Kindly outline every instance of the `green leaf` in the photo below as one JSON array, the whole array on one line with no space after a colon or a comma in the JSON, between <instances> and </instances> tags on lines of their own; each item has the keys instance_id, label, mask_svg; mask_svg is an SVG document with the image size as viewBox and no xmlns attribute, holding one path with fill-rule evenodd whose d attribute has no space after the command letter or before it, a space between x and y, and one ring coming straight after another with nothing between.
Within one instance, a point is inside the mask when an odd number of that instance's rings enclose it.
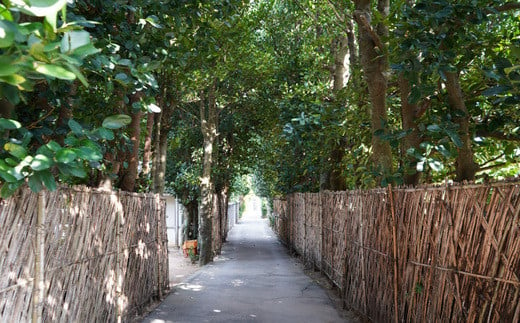
<instances>
[{"instance_id":1,"label":"green leaf","mask_svg":"<svg viewBox=\"0 0 520 323\"><path fill-rule=\"evenodd\" d=\"M444 157L448 158L452 157L452 155L450 151L443 145L438 145L435 147L437 151L441 153Z\"/></svg>"},{"instance_id":2,"label":"green leaf","mask_svg":"<svg viewBox=\"0 0 520 323\"><path fill-rule=\"evenodd\" d=\"M43 183L48 190L53 191L57 188L57 186L54 178L50 171L46 170L47 171L40 172L39 174Z\"/></svg>"},{"instance_id":3,"label":"green leaf","mask_svg":"<svg viewBox=\"0 0 520 323\"><path fill-rule=\"evenodd\" d=\"M51 150L52 151L56 152L62 148L56 141L52 141L48 142L45 146Z\"/></svg>"},{"instance_id":4,"label":"green leaf","mask_svg":"<svg viewBox=\"0 0 520 323\"><path fill-rule=\"evenodd\" d=\"M72 119L71 118L68 122L68 125L70 129L71 129L74 134L78 135L82 135L83 133L83 129L81 125L79 123Z\"/></svg>"},{"instance_id":5,"label":"green leaf","mask_svg":"<svg viewBox=\"0 0 520 323\"><path fill-rule=\"evenodd\" d=\"M443 169L443 165L440 161L434 160L429 160L428 163L429 166L432 170L437 171L441 171Z\"/></svg>"},{"instance_id":6,"label":"green leaf","mask_svg":"<svg viewBox=\"0 0 520 323\"><path fill-rule=\"evenodd\" d=\"M159 19L157 16L153 15L146 17L146 21L151 25L156 28L162 28L162 26L158 23Z\"/></svg>"},{"instance_id":7,"label":"green leaf","mask_svg":"<svg viewBox=\"0 0 520 323\"><path fill-rule=\"evenodd\" d=\"M452 141L458 148L462 147L463 144L458 134L454 131L450 130L446 130L446 132Z\"/></svg>"},{"instance_id":8,"label":"green leaf","mask_svg":"<svg viewBox=\"0 0 520 323\"><path fill-rule=\"evenodd\" d=\"M32 56L38 60L44 62L50 63L50 59L47 56L44 50L45 48L44 44L37 38L35 37L36 38L35 42L30 44L29 53Z\"/></svg>"},{"instance_id":9,"label":"green leaf","mask_svg":"<svg viewBox=\"0 0 520 323\"><path fill-rule=\"evenodd\" d=\"M125 73L119 73L115 75L115 80L124 85L127 85L129 81L129 78L127 74Z\"/></svg>"},{"instance_id":10,"label":"green leaf","mask_svg":"<svg viewBox=\"0 0 520 323\"><path fill-rule=\"evenodd\" d=\"M0 196L3 198L7 198L13 195L17 190L23 183L23 181L18 181L20 182L10 183L5 183L0 191Z\"/></svg>"},{"instance_id":11,"label":"green leaf","mask_svg":"<svg viewBox=\"0 0 520 323\"><path fill-rule=\"evenodd\" d=\"M78 167L71 167L70 166L69 171L73 176L81 178L85 178L87 176L87 172L82 168Z\"/></svg>"},{"instance_id":12,"label":"green leaf","mask_svg":"<svg viewBox=\"0 0 520 323\"><path fill-rule=\"evenodd\" d=\"M432 132L436 133L441 131L442 130L440 126L437 124L432 124L427 126L427 130L430 132Z\"/></svg>"},{"instance_id":13,"label":"green leaf","mask_svg":"<svg viewBox=\"0 0 520 323\"><path fill-rule=\"evenodd\" d=\"M498 86L492 87L487 89L482 92L482 95L487 96L493 96L501 94L506 93L511 90L511 87L510 86L500 85Z\"/></svg>"},{"instance_id":14,"label":"green leaf","mask_svg":"<svg viewBox=\"0 0 520 323\"><path fill-rule=\"evenodd\" d=\"M25 87L21 86L26 80L23 76L16 74L11 74L13 75L0 76L0 81L2 81L8 84L15 86L19 86L23 88Z\"/></svg>"},{"instance_id":15,"label":"green leaf","mask_svg":"<svg viewBox=\"0 0 520 323\"><path fill-rule=\"evenodd\" d=\"M76 158L77 157L76 152L72 149L67 148L63 148L56 153L55 157L58 162L67 164L73 162Z\"/></svg>"},{"instance_id":16,"label":"green leaf","mask_svg":"<svg viewBox=\"0 0 520 323\"><path fill-rule=\"evenodd\" d=\"M100 138L103 139L108 140L112 140L115 138L114 133L112 130L102 127L101 127L96 130L96 131Z\"/></svg>"},{"instance_id":17,"label":"green leaf","mask_svg":"<svg viewBox=\"0 0 520 323\"><path fill-rule=\"evenodd\" d=\"M18 129L22 127L21 123L15 120L10 119L0 118L0 129L3 130L11 130Z\"/></svg>"},{"instance_id":18,"label":"green leaf","mask_svg":"<svg viewBox=\"0 0 520 323\"><path fill-rule=\"evenodd\" d=\"M416 170L419 172L423 172L424 170L424 164L425 162L423 161L419 161L421 162L418 162L416 166Z\"/></svg>"},{"instance_id":19,"label":"green leaf","mask_svg":"<svg viewBox=\"0 0 520 323\"><path fill-rule=\"evenodd\" d=\"M38 172L36 172L31 176L30 176L28 181L28 185L31 190L32 191L36 193L40 192L43 188L42 181L40 176Z\"/></svg>"},{"instance_id":20,"label":"green leaf","mask_svg":"<svg viewBox=\"0 0 520 323\"><path fill-rule=\"evenodd\" d=\"M40 73L48 76L64 80L73 80L77 77L76 76L75 74L60 66L47 64L41 64L37 66L35 70Z\"/></svg>"},{"instance_id":21,"label":"green leaf","mask_svg":"<svg viewBox=\"0 0 520 323\"><path fill-rule=\"evenodd\" d=\"M41 154L39 154L35 156L30 165L31 168L36 171L40 171L48 169L54 164L51 158Z\"/></svg>"},{"instance_id":22,"label":"green leaf","mask_svg":"<svg viewBox=\"0 0 520 323\"><path fill-rule=\"evenodd\" d=\"M4 20L0 20L0 48L5 48L9 47L14 43L16 31L16 25L13 23L9 21Z\"/></svg>"},{"instance_id":23,"label":"green leaf","mask_svg":"<svg viewBox=\"0 0 520 323\"><path fill-rule=\"evenodd\" d=\"M13 21L13 18L10 11L2 4L0 4L0 16L4 18L4 19L9 21Z\"/></svg>"},{"instance_id":24,"label":"green leaf","mask_svg":"<svg viewBox=\"0 0 520 323\"><path fill-rule=\"evenodd\" d=\"M18 161L17 161L13 159L8 157L3 160L7 163L6 164L12 167L16 166L18 165Z\"/></svg>"},{"instance_id":25,"label":"green leaf","mask_svg":"<svg viewBox=\"0 0 520 323\"><path fill-rule=\"evenodd\" d=\"M89 32L82 30L75 30L73 31L65 32L60 45L60 49L62 53L72 52L76 49L86 45L90 44L90 36Z\"/></svg>"},{"instance_id":26,"label":"green leaf","mask_svg":"<svg viewBox=\"0 0 520 323\"><path fill-rule=\"evenodd\" d=\"M117 114L119 115L108 116L110 117L105 118L102 124L103 127L109 129L119 129L131 123L131 117L127 115L121 114Z\"/></svg>"},{"instance_id":27,"label":"green leaf","mask_svg":"<svg viewBox=\"0 0 520 323\"><path fill-rule=\"evenodd\" d=\"M85 160L90 161L98 161L102 160L103 156L100 151L93 148L86 146L84 146L79 148L76 152L79 157Z\"/></svg>"},{"instance_id":28,"label":"green leaf","mask_svg":"<svg viewBox=\"0 0 520 323\"><path fill-rule=\"evenodd\" d=\"M68 0L33 0L29 1L25 1L25 3L21 1L14 2L14 7L16 7L25 13L33 16L40 17L48 17L56 14L66 5Z\"/></svg>"},{"instance_id":29,"label":"green leaf","mask_svg":"<svg viewBox=\"0 0 520 323\"><path fill-rule=\"evenodd\" d=\"M9 102L15 106L19 104L21 102L20 93L18 89L16 87L8 85L3 85L5 86L0 85L0 91Z\"/></svg>"},{"instance_id":30,"label":"green leaf","mask_svg":"<svg viewBox=\"0 0 520 323\"><path fill-rule=\"evenodd\" d=\"M3 169L1 169L0 172L0 177L1 177L7 182L15 182L19 180L14 176L10 174L6 171Z\"/></svg>"},{"instance_id":31,"label":"green leaf","mask_svg":"<svg viewBox=\"0 0 520 323\"><path fill-rule=\"evenodd\" d=\"M159 113L161 112L161 108L155 104L153 103L147 105L146 106L148 110L148 112L155 113Z\"/></svg>"},{"instance_id":32,"label":"green leaf","mask_svg":"<svg viewBox=\"0 0 520 323\"><path fill-rule=\"evenodd\" d=\"M83 59L88 56L96 54L102 51L101 50L101 49L96 48L93 44L89 44L82 46L75 49L73 53L73 55L82 59Z\"/></svg>"},{"instance_id":33,"label":"green leaf","mask_svg":"<svg viewBox=\"0 0 520 323\"><path fill-rule=\"evenodd\" d=\"M14 74L15 74L20 70L20 66L14 64L14 60L12 57L6 56L1 56L0 59L0 76L8 76Z\"/></svg>"},{"instance_id":34,"label":"green leaf","mask_svg":"<svg viewBox=\"0 0 520 323\"><path fill-rule=\"evenodd\" d=\"M78 144L79 140L73 135L69 135L64 139L64 143L69 146L76 146Z\"/></svg>"},{"instance_id":35,"label":"green leaf","mask_svg":"<svg viewBox=\"0 0 520 323\"><path fill-rule=\"evenodd\" d=\"M132 66L132 61L128 59L122 59L118 61L117 64L120 65L129 67Z\"/></svg>"},{"instance_id":36,"label":"green leaf","mask_svg":"<svg viewBox=\"0 0 520 323\"><path fill-rule=\"evenodd\" d=\"M66 64L69 70L75 74L78 79L84 86L88 88L89 86L88 81L77 67L71 64Z\"/></svg>"},{"instance_id":37,"label":"green leaf","mask_svg":"<svg viewBox=\"0 0 520 323\"><path fill-rule=\"evenodd\" d=\"M18 157L16 158L23 159L27 154L27 152L25 148L24 147L11 142L9 142L4 145L4 149L10 153L13 156Z\"/></svg>"}]
</instances>

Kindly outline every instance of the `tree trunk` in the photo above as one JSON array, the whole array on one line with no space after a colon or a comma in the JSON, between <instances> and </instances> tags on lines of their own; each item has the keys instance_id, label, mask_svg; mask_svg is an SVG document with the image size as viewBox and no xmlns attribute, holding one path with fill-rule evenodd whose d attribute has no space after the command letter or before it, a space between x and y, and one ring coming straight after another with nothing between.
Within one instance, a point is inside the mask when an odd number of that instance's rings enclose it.
<instances>
[{"instance_id":1,"label":"tree trunk","mask_svg":"<svg viewBox=\"0 0 520 323\"><path fill-rule=\"evenodd\" d=\"M161 133L162 117L164 110L160 110L162 111L154 116L154 122L156 126L153 135L153 147L152 152L153 150L152 161L152 170L151 168L152 176L152 191L155 193L159 193L160 183L159 185L160 179L159 169L161 169L160 162L161 164L161 149L160 151L161 146L160 141Z\"/></svg>"},{"instance_id":2,"label":"tree trunk","mask_svg":"<svg viewBox=\"0 0 520 323\"><path fill-rule=\"evenodd\" d=\"M354 50L348 46L349 42L348 37L340 37L337 42L337 46L335 49L335 60L334 77L333 90L336 94L344 88L347 80L350 75L350 71L345 66L346 59L352 49L352 53ZM328 189L338 191L346 189L346 182L342 174L341 163L345 153L345 138L340 138L339 142L335 142L330 155L330 163L332 167L330 172ZM343 106L345 102L338 102L338 96L335 95L336 106Z\"/></svg>"},{"instance_id":3,"label":"tree trunk","mask_svg":"<svg viewBox=\"0 0 520 323\"><path fill-rule=\"evenodd\" d=\"M357 50L356 37L355 37L353 21L347 17L346 21L347 27L347 40L349 53L349 63L350 73L348 74L352 75L352 70L358 65L359 61L359 59Z\"/></svg>"},{"instance_id":4,"label":"tree trunk","mask_svg":"<svg viewBox=\"0 0 520 323\"><path fill-rule=\"evenodd\" d=\"M320 176L320 190L346 190L346 182L342 176L341 165L345 151L345 146L343 138L340 138L340 140L332 144L330 153L324 161L325 169ZM334 58L334 66L332 70L333 88L333 92L336 94L344 88L347 80L350 75L350 70L347 71L345 64L346 60L351 48L348 47L349 41L347 37L337 37L332 44L332 54ZM344 105L343 102L338 102L338 96L334 97L335 103L329 108L328 114L331 115L334 113L330 109Z\"/></svg>"},{"instance_id":5,"label":"tree trunk","mask_svg":"<svg viewBox=\"0 0 520 323\"><path fill-rule=\"evenodd\" d=\"M417 104L410 104L409 99L411 88L408 79L401 73L399 76L399 83L401 102L401 114L403 131L411 131L402 141L401 158L404 165L404 174L403 176L404 184L411 185L417 185L419 182L421 173L416 170L417 160L413 156L409 156L407 152L410 148L418 149L421 142L421 138L419 130L416 123L418 109Z\"/></svg>"},{"instance_id":6,"label":"tree trunk","mask_svg":"<svg viewBox=\"0 0 520 323\"><path fill-rule=\"evenodd\" d=\"M450 104L452 108L460 111L463 116L456 119L456 120L459 125L459 133L462 144L462 146L458 148L458 155L456 161L456 180L460 182L465 180L472 181L475 179L475 175L478 170L478 166L474 160L474 154L472 148L471 137L469 131L469 114L463 97L463 93L460 84L460 78L458 73L449 72L445 72L446 78L446 87Z\"/></svg>"},{"instance_id":7,"label":"tree trunk","mask_svg":"<svg viewBox=\"0 0 520 323\"><path fill-rule=\"evenodd\" d=\"M365 78L367 83L372 109L371 113L372 147L373 153L372 158L375 169L382 173L383 176L392 173L392 152L389 142L381 139L376 133L385 130L387 119L386 101L387 87L387 80L385 74L388 68L387 57L385 53L385 48L380 37L386 35L387 31L385 26L381 22L377 27L377 33L370 24L371 18L370 0L355 0L356 9L354 15L359 28L358 40L360 53L360 62L363 68ZM388 0L384 1L378 1L378 9L381 15L386 16L388 12L389 6ZM379 183L383 178L378 178Z\"/></svg>"},{"instance_id":8,"label":"tree trunk","mask_svg":"<svg viewBox=\"0 0 520 323\"><path fill-rule=\"evenodd\" d=\"M195 239L197 238L198 228L198 201L196 200L192 200L194 201L190 201L187 205L185 205L187 213L186 220L186 226L184 234L184 240L190 240Z\"/></svg>"},{"instance_id":9,"label":"tree trunk","mask_svg":"<svg viewBox=\"0 0 520 323\"><path fill-rule=\"evenodd\" d=\"M156 101L161 103L161 113L156 114L156 131L154 135L155 140L154 147L154 152L152 168L153 188L153 192L163 194L165 189L165 179L167 160L168 136L172 127L171 120L173 114L173 110L176 105L176 95L166 93L166 89L163 90L162 97L157 97Z\"/></svg>"},{"instance_id":10,"label":"tree trunk","mask_svg":"<svg viewBox=\"0 0 520 323\"><path fill-rule=\"evenodd\" d=\"M152 138L154 123L154 117L155 113L149 112L147 115L147 121L145 139L144 143L143 162L143 167L141 176L143 180L146 180L150 173L151 169L150 161L152 160Z\"/></svg>"},{"instance_id":11,"label":"tree trunk","mask_svg":"<svg viewBox=\"0 0 520 323\"><path fill-rule=\"evenodd\" d=\"M219 211L220 231L221 241L222 243L226 241L228 229L228 219L229 189L229 185L225 184L218 194L219 200Z\"/></svg>"},{"instance_id":12,"label":"tree trunk","mask_svg":"<svg viewBox=\"0 0 520 323\"><path fill-rule=\"evenodd\" d=\"M203 137L203 172L200 187L201 197L199 209L199 233L200 253L199 260L201 265L205 265L213 260L212 243L213 206L214 190L212 175L213 157L213 149L215 140L217 136L217 111L215 93L215 83L210 87L206 103L204 90L200 94L200 112L201 130Z\"/></svg>"},{"instance_id":13,"label":"tree trunk","mask_svg":"<svg viewBox=\"0 0 520 323\"><path fill-rule=\"evenodd\" d=\"M142 111L132 111L133 110L132 104L138 102L142 94L138 92L132 95L131 96L128 104L129 106L128 110L133 112L129 113L132 119L129 127L131 144L132 142L131 150L125 154L126 157L127 167L122 169L122 176L120 180L120 190L133 192L135 190L136 182L138 176L139 154L139 149L141 129L140 124L141 123Z\"/></svg>"},{"instance_id":14,"label":"tree trunk","mask_svg":"<svg viewBox=\"0 0 520 323\"><path fill-rule=\"evenodd\" d=\"M349 53L348 41L347 37L338 37L333 43L333 54L334 60L333 83L333 91L337 92L343 89L345 85L346 72L347 70L345 64L346 58Z\"/></svg>"}]
</instances>

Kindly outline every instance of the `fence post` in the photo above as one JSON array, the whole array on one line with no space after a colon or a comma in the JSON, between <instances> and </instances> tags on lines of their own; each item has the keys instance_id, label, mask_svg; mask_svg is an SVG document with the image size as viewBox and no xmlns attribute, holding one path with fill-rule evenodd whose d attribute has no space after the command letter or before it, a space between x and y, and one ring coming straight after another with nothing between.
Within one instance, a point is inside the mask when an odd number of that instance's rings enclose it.
<instances>
[{"instance_id":1,"label":"fence post","mask_svg":"<svg viewBox=\"0 0 520 323\"><path fill-rule=\"evenodd\" d=\"M36 230L34 238L35 240L34 246L35 246L34 272L33 293L32 323L38 323L42 322L42 315L44 298L45 278L44 268L45 262L45 203L45 190L38 192L37 209Z\"/></svg>"},{"instance_id":2,"label":"fence post","mask_svg":"<svg viewBox=\"0 0 520 323\"><path fill-rule=\"evenodd\" d=\"M388 191L392 220L392 229L393 251L393 256L394 282L394 322L397 323L399 322L398 315L398 261L397 256L398 258L397 245L397 225L395 213L395 209L393 197L393 193L391 184L388 184Z\"/></svg>"}]
</instances>

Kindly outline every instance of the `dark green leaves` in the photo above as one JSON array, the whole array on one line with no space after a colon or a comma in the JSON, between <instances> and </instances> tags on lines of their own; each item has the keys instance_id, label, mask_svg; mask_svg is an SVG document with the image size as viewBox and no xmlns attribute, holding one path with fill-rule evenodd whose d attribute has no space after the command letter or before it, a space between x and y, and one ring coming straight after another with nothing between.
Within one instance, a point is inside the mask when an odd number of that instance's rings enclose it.
<instances>
[{"instance_id":1,"label":"dark green leaves","mask_svg":"<svg viewBox=\"0 0 520 323\"><path fill-rule=\"evenodd\" d=\"M57 152L55 157L56 161L62 163L67 164L72 162L76 159L77 155L75 151L72 149L66 148L62 148L64 149L61 149Z\"/></svg>"},{"instance_id":2,"label":"dark green leaves","mask_svg":"<svg viewBox=\"0 0 520 323\"><path fill-rule=\"evenodd\" d=\"M3 48L10 47L14 42L16 30L15 26L12 22L4 20L0 20L0 48Z\"/></svg>"},{"instance_id":3,"label":"dark green leaves","mask_svg":"<svg viewBox=\"0 0 520 323\"><path fill-rule=\"evenodd\" d=\"M75 74L60 66L47 64L40 64L34 69L38 72L45 75L56 78L64 80L73 80L77 77L76 76Z\"/></svg>"},{"instance_id":4,"label":"dark green leaves","mask_svg":"<svg viewBox=\"0 0 520 323\"><path fill-rule=\"evenodd\" d=\"M10 119L0 118L0 130L12 130L21 128L23 126L18 121Z\"/></svg>"},{"instance_id":5,"label":"dark green leaves","mask_svg":"<svg viewBox=\"0 0 520 323\"><path fill-rule=\"evenodd\" d=\"M54 164L53 160L49 157L44 155L38 154L33 159L30 165L32 169L36 171L40 171L48 169Z\"/></svg>"},{"instance_id":6,"label":"dark green leaves","mask_svg":"<svg viewBox=\"0 0 520 323\"><path fill-rule=\"evenodd\" d=\"M117 115L115 115L105 118L102 125L106 128L109 129L119 129L131 123L131 117L127 115L121 114Z\"/></svg>"},{"instance_id":7,"label":"dark green leaves","mask_svg":"<svg viewBox=\"0 0 520 323\"><path fill-rule=\"evenodd\" d=\"M83 129L81 125L77 122L75 120L71 119L68 123L69 127L73 132L74 134L78 135L82 135L83 133Z\"/></svg>"}]
</instances>

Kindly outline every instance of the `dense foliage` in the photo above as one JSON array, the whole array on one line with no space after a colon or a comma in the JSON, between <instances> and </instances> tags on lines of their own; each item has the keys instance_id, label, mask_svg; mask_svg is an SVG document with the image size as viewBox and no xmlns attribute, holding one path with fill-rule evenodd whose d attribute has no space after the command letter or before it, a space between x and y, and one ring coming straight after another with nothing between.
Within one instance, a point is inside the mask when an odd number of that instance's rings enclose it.
<instances>
[{"instance_id":1,"label":"dense foliage","mask_svg":"<svg viewBox=\"0 0 520 323\"><path fill-rule=\"evenodd\" d=\"M341 190L392 184L416 185L430 182L501 179L519 175L520 143L520 3L496 0L430 1L318 1L166 0L162 1L94 0L13 0L0 3L0 160L1 196L9 196L26 182L33 190L54 189L58 183L113 187L131 191L169 192L178 196L190 209L192 225L200 219L202 228L216 211L212 206L215 198L224 203L248 191L243 175L252 174L256 192L269 198L295 191Z\"/></svg>"}]
</instances>

